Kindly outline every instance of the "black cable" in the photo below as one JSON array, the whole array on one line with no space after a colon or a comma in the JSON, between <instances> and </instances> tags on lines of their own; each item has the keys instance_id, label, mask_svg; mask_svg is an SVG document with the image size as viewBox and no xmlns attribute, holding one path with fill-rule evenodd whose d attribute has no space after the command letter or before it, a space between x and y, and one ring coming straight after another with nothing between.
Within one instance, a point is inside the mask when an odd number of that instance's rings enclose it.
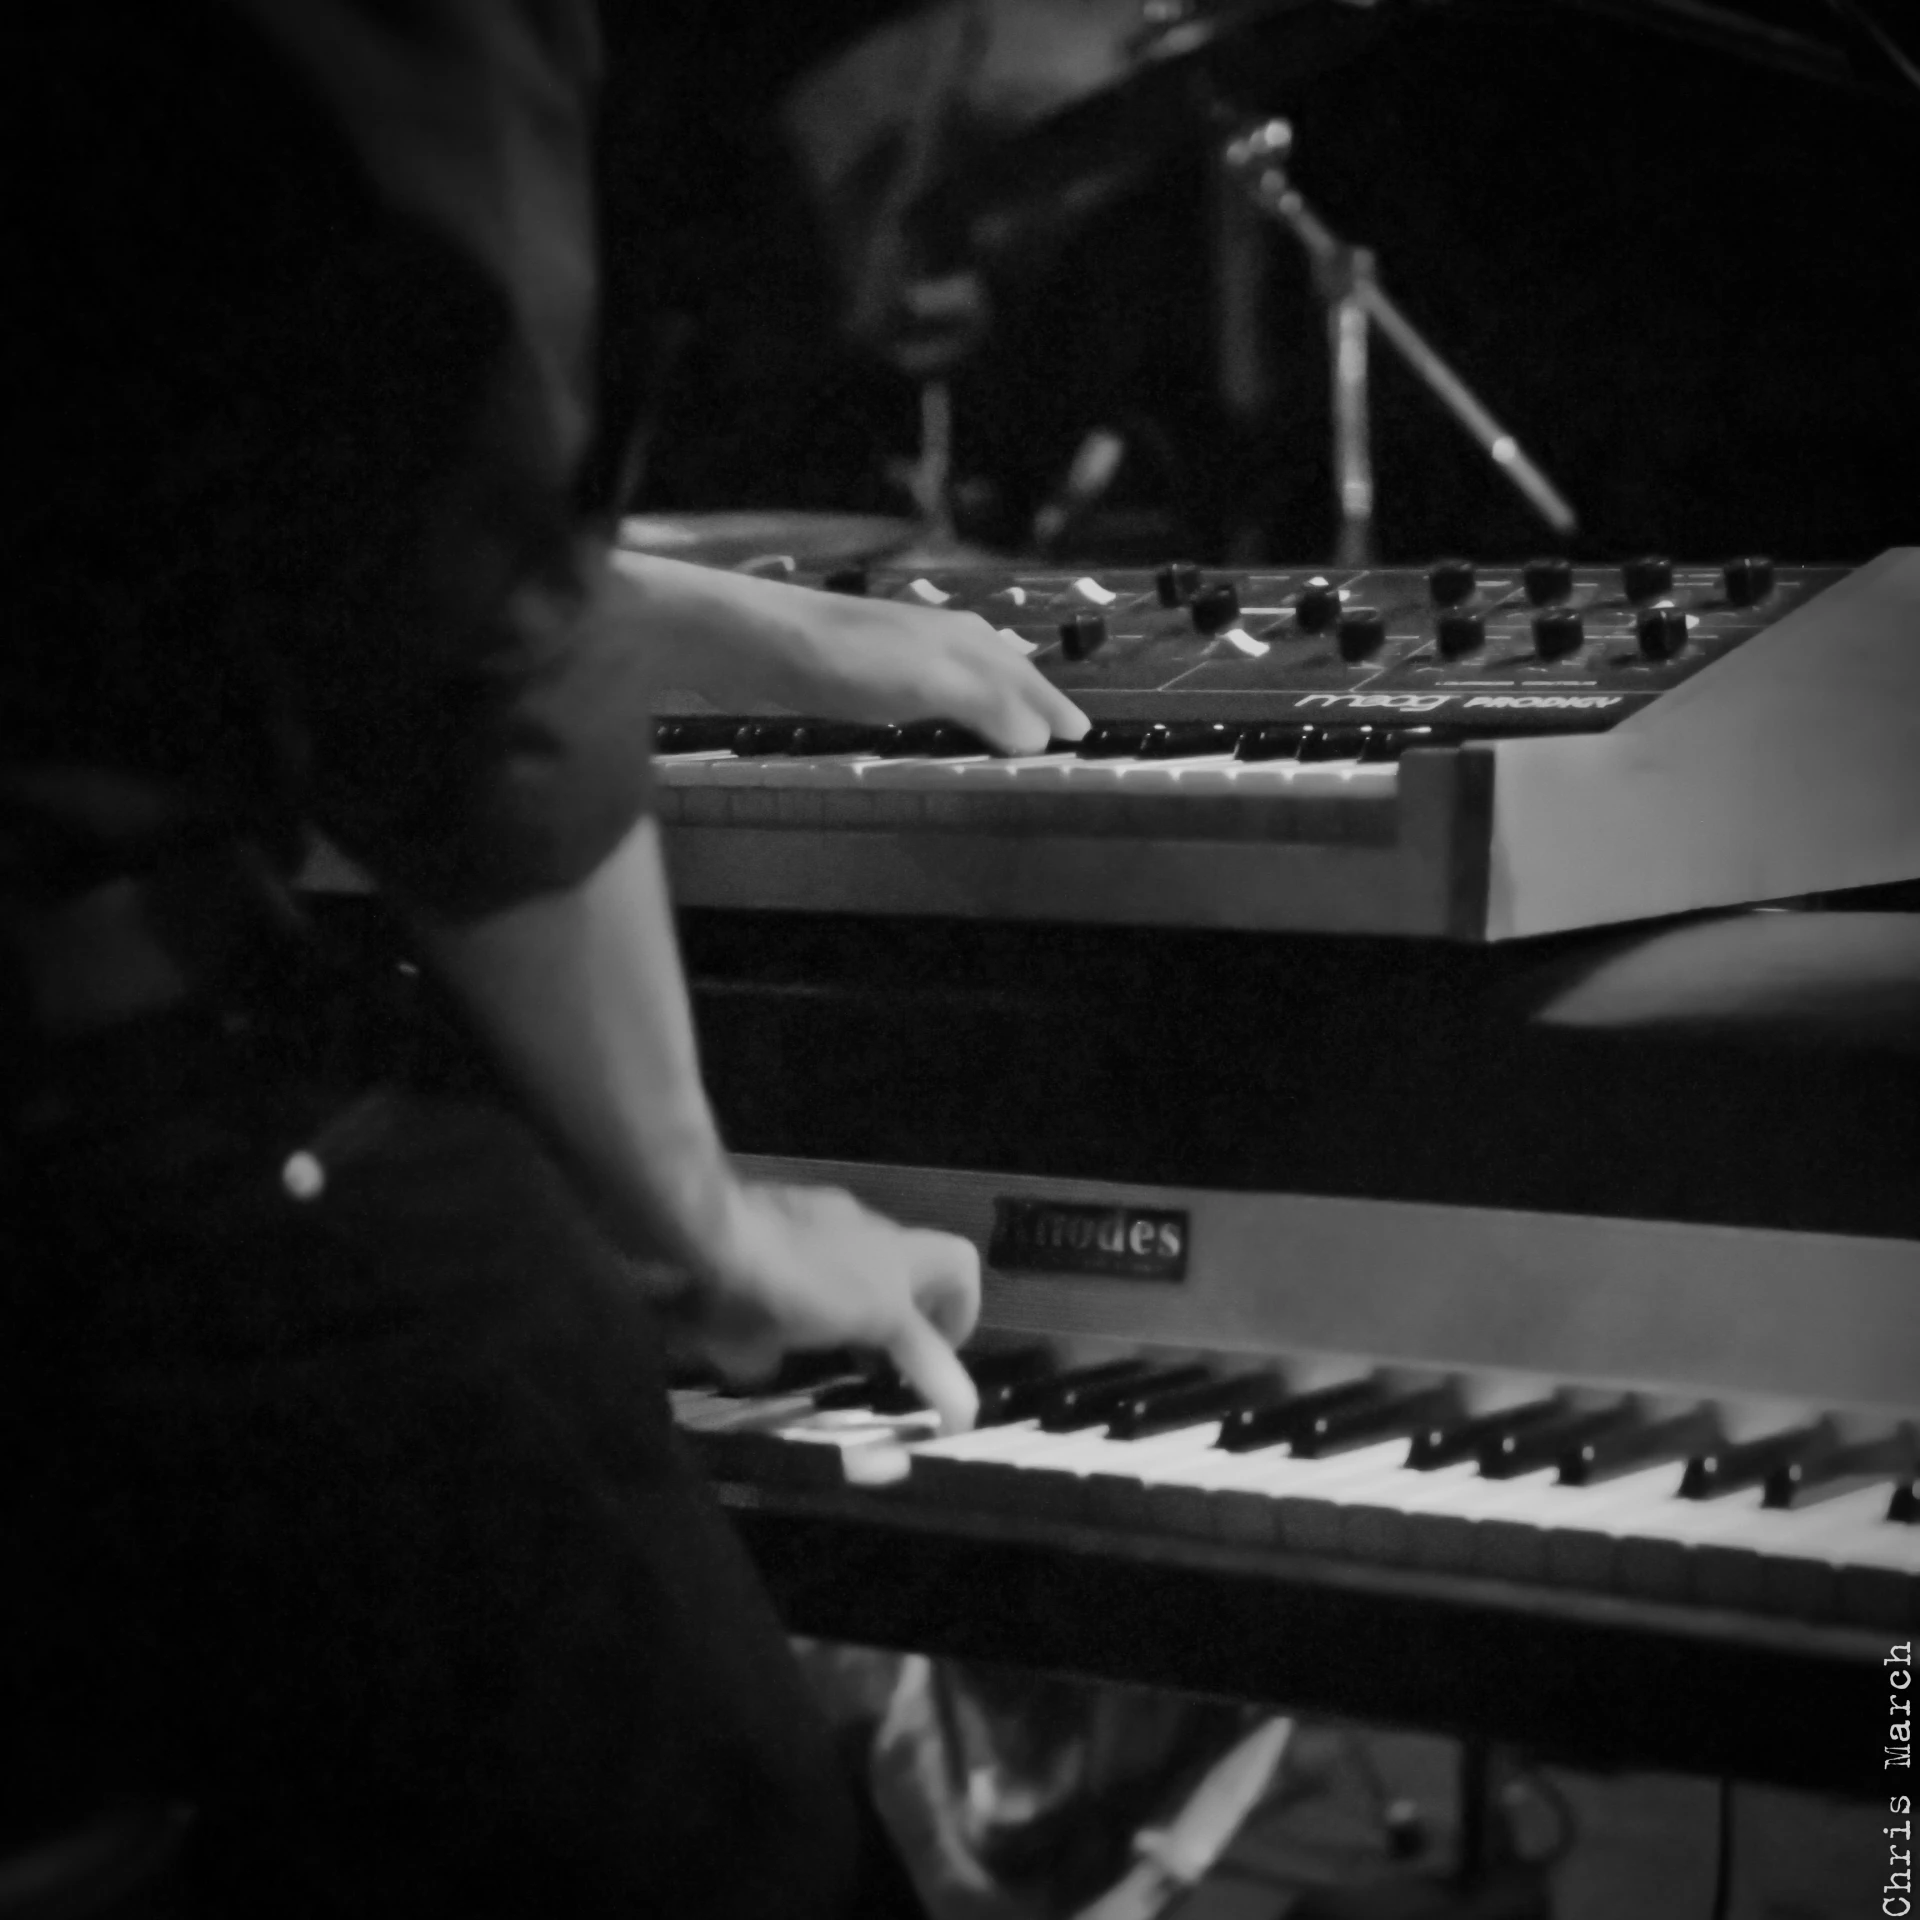
<instances>
[{"instance_id":1,"label":"black cable","mask_svg":"<svg viewBox=\"0 0 1920 1920\"><path fill-rule=\"evenodd\" d=\"M1850 48L1857 49L1868 77L1876 70L1893 76L1915 91L1920 93L1920 68L1863 5L1857 0L1828 0L1829 9L1837 16L1848 37Z\"/></svg>"},{"instance_id":2,"label":"black cable","mask_svg":"<svg viewBox=\"0 0 1920 1920\"><path fill-rule=\"evenodd\" d=\"M1734 1806L1734 1783L1730 1777L1722 1776L1717 1783L1717 1822L1714 1888L1709 1920L1728 1920L1732 1888Z\"/></svg>"}]
</instances>

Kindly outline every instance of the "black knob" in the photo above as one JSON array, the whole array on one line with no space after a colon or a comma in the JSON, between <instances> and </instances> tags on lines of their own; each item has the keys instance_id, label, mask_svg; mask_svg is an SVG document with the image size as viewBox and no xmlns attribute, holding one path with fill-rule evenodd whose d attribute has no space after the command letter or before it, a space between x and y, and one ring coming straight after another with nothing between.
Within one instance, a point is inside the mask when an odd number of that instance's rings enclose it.
<instances>
[{"instance_id":1,"label":"black knob","mask_svg":"<svg viewBox=\"0 0 1920 1920\"><path fill-rule=\"evenodd\" d=\"M1370 607L1355 607L1342 613L1338 621L1337 644L1342 658L1351 663L1359 663L1370 659L1379 652L1385 641L1387 632L1386 617L1382 609Z\"/></svg>"},{"instance_id":2,"label":"black knob","mask_svg":"<svg viewBox=\"0 0 1920 1920\"><path fill-rule=\"evenodd\" d=\"M1476 651L1486 643L1485 620L1480 613L1454 607L1443 612L1437 618L1435 628L1437 649L1443 658L1454 659Z\"/></svg>"},{"instance_id":3,"label":"black knob","mask_svg":"<svg viewBox=\"0 0 1920 1920\"><path fill-rule=\"evenodd\" d=\"M1522 577L1526 597L1534 606L1545 606L1568 597L1573 587L1573 570L1571 562L1563 557L1550 557L1531 561L1524 566Z\"/></svg>"},{"instance_id":4,"label":"black knob","mask_svg":"<svg viewBox=\"0 0 1920 1920\"><path fill-rule=\"evenodd\" d=\"M1239 619L1241 610L1237 589L1231 582L1218 582L1200 588L1193 596L1189 604L1190 617L1195 628L1201 633L1211 635L1224 631Z\"/></svg>"},{"instance_id":5,"label":"black knob","mask_svg":"<svg viewBox=\"0 0 1920 1920\"><path fill-rule=\"evenodd\" d=\"M1765 598L1773 589L1775 582L1773 562L1768 558L1748 556L1729 560L1722 569L1726 600L1734 606L1752 606Z\"/></svg>"},{"instance_id":6,"label":"black knob","mask_svg":"<svg viewBox=\"0 0 1920 1920\"><path fill-rule=\"evenodd\" d=\"M1332 625L1339 613L1341 604L1338 590L1324 583L1307 586L1295 599L1295 615L1298 625L1309 633L1322 632Z\"/></svg>"},{"instance_id":7,"label":"black knob","mask_svg":"<svg viewBox=\"0 0 1920 1920\"><path fill-rule=\"evenodd\" d=\"M1641 654L1650 660L1665 661L1679 654L1686 645L1688 634L1687 617L1681 609L1674 607L1656 607L1643 610L1636 621L1636 636Z\"/></svg>"},{"instance_id":8,"label":"black knob","mask_svg":"<svg viewBox=\"0 0 1920 1920\"><path fill-rule=\"evenodd\" d=\"M1477 584L1474 566L1469 560L1447 559L1435 563L1428 571L1428 586L1432 603L1439 607L1457 606L1472 596Z\"/></svg>"},{"instance_id":9,"label":"black knob","mask_svg":"<svg viewBox=\"0 0 1920 1920\"><path fill-rule=\"evenodd\" d=\"M1576 652L1584 642L1583 620L1578 610L1564 607L1550 607L1535 615L1533 625L1536 653L1543 659L1558 659Z\"/></svg>"},{"instance_id":10,"label":"black knob","mask_svg":"<svg viewBox=\"0 0 1920 1920\"><path fill-rule=\"evenodd\" d=\"M1105 615L1092 609L1081 609L1060 622L1058 628L1064 653L1068 659L1078 661L1091 657L1107 641L1108 633Z\"/></svg>"},{"instance_id":11,"label":"black knob","mask_svg":"<svg viewBox=\"0 0 1920 1920\"><path fill-rule=\"evenodd\" d=\"M1172 608L1189 603L1201 589L1201 570L1192 562L1169 562L1158 568L1155 578L1158 600L1163 607Z\"/></svg>"},{"instance_id":12,"label":"black knob","mask_svg":"<svg viewBox=\"0 0 1920 1920\"><path fill-rule=\"evenodd\" d=\"M837 568L825 575L822 584L826 591L855 596L863 596L869 593L870 583L868 570L865 565L855 564Z\"/></svg>"},{"instance_id":13,"label":"black knob","mask_svg":"<svg viewBox=\"0 0 1920 1920\"><path fill-rule=\"evenodd\" d=\"M1621 573L1624 592L1629 601L1641 602L1655 599L1670 592L1673 585L1673 568L1670 560L1657 556L1644 556L1622 564Z\"/></svg>"}]
</instances>

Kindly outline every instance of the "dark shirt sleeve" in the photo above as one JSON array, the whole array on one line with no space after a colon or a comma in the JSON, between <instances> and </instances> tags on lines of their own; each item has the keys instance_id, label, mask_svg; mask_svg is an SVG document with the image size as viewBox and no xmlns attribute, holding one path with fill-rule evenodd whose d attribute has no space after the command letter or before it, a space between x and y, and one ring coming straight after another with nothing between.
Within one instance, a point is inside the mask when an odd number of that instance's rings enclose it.
<instances>
[{"instance_id":1,"label":"dark shirt sleeve","mask_svg":"<svg viewBox=\"0 0 1920 1920\"><path fill-rule=\"evenodd\" d=\"M640 623L579 496L593 419L596 262L591 153L597 54L592 0L183 0L161 8L73 0L20 11L3 31L7 226L18 272L7 316L6 376L59 402L9 408L34 493L6 530L23 598L0 651L0 770L79 769L142 789L149 816L264 845L284 868L315 827L391 888L445 918L472 917L584 878L645 809L648 731ZM129 845L107 856L132 866L155 851Z\"/></svg>"},{"instance_id":2,"label":"dark shirt sleeve","mask_svg":"<svg viewBox=\"0 0 1920 1920\"><path fill-rule=\"evenodd\" d=\"M242 0L242 9L298 72L367 190L360 216L323 288L330 326L387 335L342 371L365 373L335 422L314 418L322 481L387 493L375 466L415 476L412 498L398 489L389 526L361 525L357 543L370 564L279 630L311 761L310 805L318 824L389 884L444 915L476 914L585 877L629 827L646 801L648 724L632 597L574 503L590 435L596 273L590 144L596 52L591 6L571 0Z\"/></svg>"}]
</instances>

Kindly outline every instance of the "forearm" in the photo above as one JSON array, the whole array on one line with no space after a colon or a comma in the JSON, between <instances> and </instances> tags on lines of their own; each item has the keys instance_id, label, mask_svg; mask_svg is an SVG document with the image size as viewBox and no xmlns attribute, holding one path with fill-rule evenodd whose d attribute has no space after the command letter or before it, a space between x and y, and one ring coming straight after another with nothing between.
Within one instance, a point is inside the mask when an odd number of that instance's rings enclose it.
<instances>
[{"instance_id":1,"label":"forearm","mask_svg":"<svg viewBox=\"0 0 1920 1920\"><path fill-rule=\"evenodd\" d=\"M678 956L655 822L644 815L586 881L464 925L421 927L429 957L465 1004L486 1040L600 1208L608 1229L627 1252L704 1284L711 1281L735 1226L738 1190L701 1084L689 1004Z\"/></svg>"}]
</instances>

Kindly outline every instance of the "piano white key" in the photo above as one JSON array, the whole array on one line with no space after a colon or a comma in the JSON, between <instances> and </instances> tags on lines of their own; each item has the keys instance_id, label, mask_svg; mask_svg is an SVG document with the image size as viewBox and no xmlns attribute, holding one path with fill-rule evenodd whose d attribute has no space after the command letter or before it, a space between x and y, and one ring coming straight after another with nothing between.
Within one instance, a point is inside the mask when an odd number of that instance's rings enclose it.
<instances>
[{"instance_id":1,"label":"piano white key","mask_svg":"<svg viewBox=\"0 0 1920 1920\"><path fill-rule=\"evenodd\" d=\"M1024 1470L1035 1472L1035 1495L1040 1509L1070 1517L1098 1518L1098 1502L1089 1484L1097 1475L1131 1479L1153 1462L1181 1458L1210 1447L1217 1436L1219 1423L1215 1421L1200 1427L1134 1441L1112 1439L1102 1429L1067 1437L1078 1443L1047 1454L1014 1463Z\"/></svg>"},{"instance_id":2,"label":"piano white key","mask_svg":"<svg viewBox=\"0 0 1920 1920\"><path fill-rule=\"evenodd\" d=\"M1677 1461L1664 1462L1590 1487L1565 1489L1572 1498L1547 1539L1547 1577L1552 1583L1606 1590L1614 1585L1620 1541L1630 1536L1651 1511L1679 1499L1683 1468Z\"/></svg>"},{"instance_id":3,"label":"piano white key","mask_svg":"<svg viewBox=\"0 0 1920 1920\"><path fill-rule=\"evenodd\" d=\"M1558 1535L1578 1529L1585 1519L1627 1507L1645 1498L1669 1498L1677 1496L1680 1469L1669 1463L1594 1486L1568 1486L1552 1476L1527 1475L1508 1483L1518 1489L1515 1500L1481 1516L1475 1528L1473 1548L1475 1569L1509 1579L1542 1582L1550 1578L1551 1543ZM1611 1541L1604 1547L1604 1558L1610 1567ZM1602 1566L1597 1584L1604 1580L1608 1566Z\"/></svg>"},{"instance_id":4,"label":"piano white key","mask_svg":"<svg viewBox=\"0 0 1920 1920\"><path fill-rule=\"evenodd\" d=\"M1271 1503L1262 1496L1246 1496L1250 1504L1238 1505L1238 1491L1254 1476L1271 1468L1278 1452L1231 1452L1210 1444L1147 1461L1132 1471L1141 1486L1149 1522L1194 1537L1272 1542Z\"/></svg>"},{"instance_id":5,"label":"piano white key","mask_svg":"<svg viewBox=\"0 0 1920 1920\"><path fill-rule=\"evenodd\" d=\"M1361 1482L1334 1484L1309 1496L1320 1504L1310 1506L1305 1499L1289 1502L1282 1519L1288 1542L1321 1551L1343 1551L1386 1563L1406 1563L1413 1554L1412 1519L1423 1507L1441 1502L1456 1481L1475 1477L1478 1465L1470 1461L1429 1471L1414 1470L1405 1464L1409 1444L1404 1438L1394 1443L1394 1457Z\"/></svg>"},{"instance_id":6,"label":"piano white key","mask_svg":"<svg viewBox=\"0 0 1920 1920\"><path fill-rule=\"evenodd\" d=\"M1267 1505L1267 1528L1276 1543L1307 1552L1339 1551L1339 1513L1352 1504L1370 1502L1406 1475L1407 1438L1399 1437L1328 1458L1308 1459L1288 1454L1249 1478L1237 1491Z\"/></svg>"},{"instance_id":7,"label":"piano white key","mask_svg":"<svg viewBox=\"0 0 1920 1920\"><path fill-rule=\"evenodd\" d=\"M1693 1560L1698 1546L1759 1528L1762 1495L1759 1487L1748 1487L1707 1501L1677 1499L1647 1508L1621 1536L1616 1558L1617 1590L1659 1599L1684 1600L1695 1596L1696 1578Z\"/></svg>"},{"instance_id":8,"label":"piano white key","mask_svg":"<svg viewBox=\"0 0 1920 1920\"><path fill-rule=\"evenodd\" d=\"M975 1428L963 1433L939 1437L916 1444L916 1458L929 1460L988 1461L1014 1456L1042 1434L1036 1420L1028 1420Z\"/></svg>"},{"instance_id":9,"label":"piano white key","mask_svg":"<svg viewBox=\"0 0 1920 1920\"><path fill-rule=\"evenodd\" d=\"M1758 1508L1719 1535L1696 1543L1691 1566L1696 1597L1707 1603L1756 1610L1782 1611L1809 1618L1824 1618L1836 1609L1843 1567L1875 1564L1879 1558L1887 1497L1885 1488L1876 1486L1805 1509Z\"/></svg>"},{"instance_id":10,"label":"piano white key","mask_svg":"<svg viewBox=\"0 0 1920 1920\"><path fill-rule=\"evenodd\" d=\"M657 755L652 762L652 775L658 785L677 787L701 784L707 779L707 770L717 763L733 761L736 757L728 746L691 752Z\"/></svg>"},{"instance_id":11,"label":"piano white key","mask_svg":"<svg viewBox=\"0 0 1920 1920\"><path fill-rule=\"evenodd\" d=\"M1409 1536L1415 1565L1464 1571L1476 1564L1480 1531L1484 1524L1537 1508L1538 1499L1553 1486L1557 1475L1551 1467L1508 1480L1492 1479L1476 1469L1471 1475L1442 1483L1410 1516Z\"/></svg>"},{"instance_id":12,"label":"piano white key","mask_svg":"<svg viewBox=\"0 0 1920 1920\"><path fill-rule=\"evenodd\" d=\"M689 1403L680 1417L682 1425L695 1432L722 1432L748 1427L765 1428L814 1410L811 1394L757 1395L732 1395L717 1393Z\"/></svg>"}]
</instances>

